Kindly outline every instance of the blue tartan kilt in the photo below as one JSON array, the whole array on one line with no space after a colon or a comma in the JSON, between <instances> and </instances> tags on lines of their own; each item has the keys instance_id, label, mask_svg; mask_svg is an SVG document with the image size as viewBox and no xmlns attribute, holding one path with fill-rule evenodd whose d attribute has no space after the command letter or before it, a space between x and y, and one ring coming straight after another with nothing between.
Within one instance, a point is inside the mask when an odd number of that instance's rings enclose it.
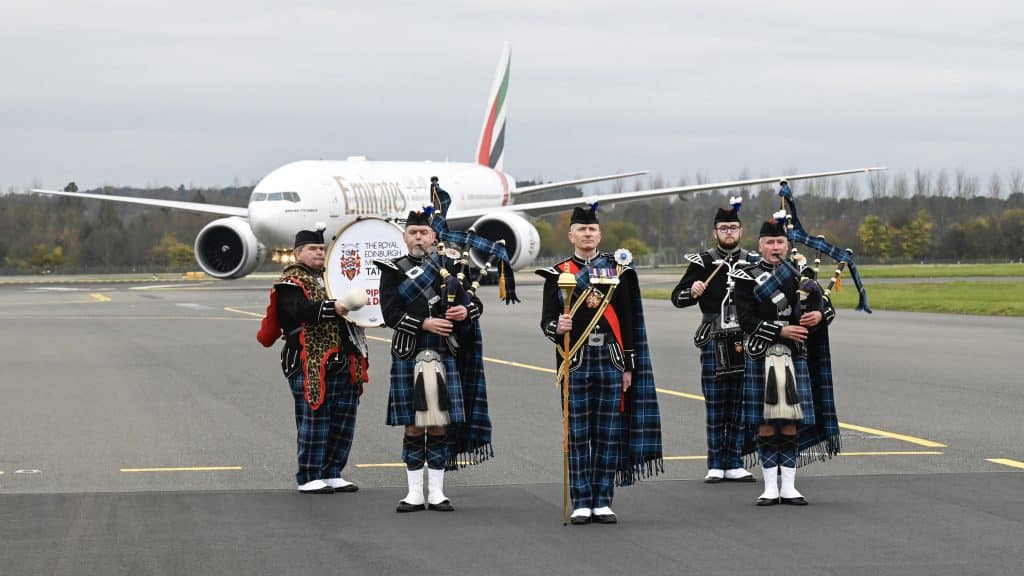
<instances>
[{"instance_id":1,"label":"blue tartan kilt","mask_svg":"<svg viewBox=\"0 0 1024 576\"><path fill-rule=\"evenodd\" d=\"M741 417L741 423L749 425L759 425L764 423L764 397L765 363L763 358L759 360L752 359L749 355L745 355L745 373ZM797 386L803 417L802 424L815 424L814 406L809 376L807 359L795 354L792 358L796 374Z\"/></svg>"},{"instance_id":2,"label":"blue tartan kilt","mask_svg":"<svg viewBox=\"0 0 1024 576\"><path fill-rule=\"evenodd\" d=\"M391 377L386 419L386 424L394 426L415 425L415 419L413 374L416 360L403 360L392 356ZM464 402L455 358L447 352L441 352L440 356L445 367L450 402L449 417L450 423L460 423L465 421Z\"/></svg>"}]
</instances>

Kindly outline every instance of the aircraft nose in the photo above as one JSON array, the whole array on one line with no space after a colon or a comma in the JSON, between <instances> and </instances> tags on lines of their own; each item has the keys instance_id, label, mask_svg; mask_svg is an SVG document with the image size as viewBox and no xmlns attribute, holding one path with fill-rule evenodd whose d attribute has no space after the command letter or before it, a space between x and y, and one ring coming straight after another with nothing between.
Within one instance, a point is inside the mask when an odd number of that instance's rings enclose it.
<instances>
[{"instance_id":1,"label":"aircraft nose","mask_svg":"<svg viewBox=\"0 0 1024 576\"><path fill-rule=\"evenodd\" d=\"M269 247L287 244L287 239L280 238L280 228L279 224L280 216L280 210L275 210L272 202L250 202L248 209L249 211L249 222L250 226L257 237L263 244Z\"/></svg>"}]
</instances>

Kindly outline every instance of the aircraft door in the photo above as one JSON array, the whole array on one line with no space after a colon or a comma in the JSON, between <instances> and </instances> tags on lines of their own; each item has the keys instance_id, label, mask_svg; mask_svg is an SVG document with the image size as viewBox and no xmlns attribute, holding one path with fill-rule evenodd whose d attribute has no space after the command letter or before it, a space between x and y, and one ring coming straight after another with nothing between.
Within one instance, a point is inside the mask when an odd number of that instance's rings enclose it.
<instances>
[{"instance_id":1,"label":"aircraft door","mask_svg":"<svg viewBox=\"0 0 1024 576\"><path fill-rule=\"evenodd\" d=\"M338 185L326 184L323 188L329 200L328 205L329 218L339 218L341 215L341 191Z\"/></svg>"}]
</instances>

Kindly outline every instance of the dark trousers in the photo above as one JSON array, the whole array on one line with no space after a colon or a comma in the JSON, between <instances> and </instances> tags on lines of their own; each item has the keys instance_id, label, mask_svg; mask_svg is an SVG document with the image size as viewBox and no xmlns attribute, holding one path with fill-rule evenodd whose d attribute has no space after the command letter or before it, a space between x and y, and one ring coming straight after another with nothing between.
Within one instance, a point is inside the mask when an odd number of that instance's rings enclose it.
<instances>
[{"instance_id":1,"label":"dark trousers","mask_svg":"<svg viewBox=\"0 0 1024 576\"><path fill-rule=\"evenodd\" d=\"M742 452L744 437L740 418L743 384L743 373L715 377L716 367L714 353L714 342L710 341L701 348L701 385L706 407L707 465L709 469L733 469L742 467Z\"/></svg>"},{"instance_id":2,"label":"dark trousers","mask_svg":"<svg viewBox=\"0 0 1024 576\"><path fill-rule=\"evenodd\" d=\"M347 462L354 435L357 408L359 403L359 388L350 384L348 370L342 370L336 374L328 376L324 384L325 400L317 410L313 411L304 397L303 386L305 378L301 371L289 381L294 401L297 438L298 471L295 478L299 485L318 479L338 478Z\"/></svg>"},{"instance_id":3,"label":"dark trousers","mask_svg":"<svg viewBox=\"0 0 1024 576\"><path fill-rule=\"evenodd\" d=\"M621 443L623 432L622 416L620 409L622 398L622 373L615 368L611 361L606 346L584 346L582 366L570 374L569 416L569 448L570 494L573 508L595 508L611 505L614 493L614 478L621 456Z\"/></svg>"}]
</instances>

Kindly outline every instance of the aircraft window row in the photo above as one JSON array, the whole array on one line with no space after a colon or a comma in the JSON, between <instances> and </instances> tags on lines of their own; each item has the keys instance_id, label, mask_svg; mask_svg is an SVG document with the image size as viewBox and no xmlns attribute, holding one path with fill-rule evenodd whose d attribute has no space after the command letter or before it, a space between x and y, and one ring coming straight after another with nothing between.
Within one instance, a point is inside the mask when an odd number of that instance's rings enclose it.
<instances>
[{"instance_id":1,"label":"aircraft window row","mask_svg":"<svg viewBox=\"0 0 1024 576\"><path fill-rule=\"evenodd\" d=\"M270 201L286 201L296 203L300 202L301 198L297 192L277 192L273 193L254 193L251 198L251 202Z\"/></svg>"}]
</instances>

